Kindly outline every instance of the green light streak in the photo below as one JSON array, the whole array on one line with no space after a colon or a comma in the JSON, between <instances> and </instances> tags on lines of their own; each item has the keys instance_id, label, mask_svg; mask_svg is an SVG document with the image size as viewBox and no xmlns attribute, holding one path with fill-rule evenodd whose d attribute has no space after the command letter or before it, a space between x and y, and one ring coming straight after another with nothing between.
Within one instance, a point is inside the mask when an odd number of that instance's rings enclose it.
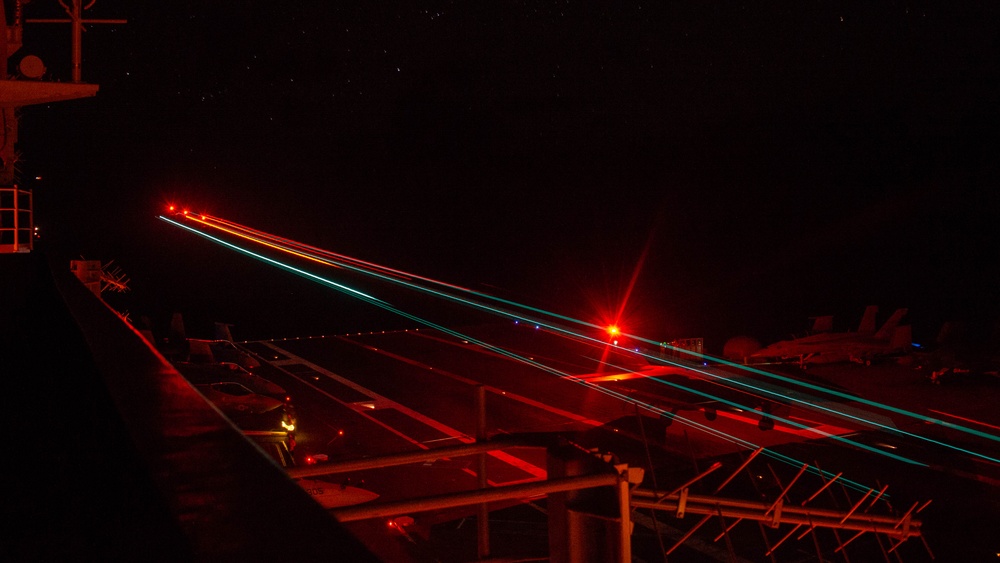
<instances>
[{"instance_id":1,"label":"green light streak","mask_svg":"<svg viewBox=\"0 0 1000 563\"><path fill-rule=\"evenodd\" d=\"M159 216L160 219L212 241L237 251L243 254L268 263L305 278L322 283L345 293L359 297L371 302L378 303L382 303L382 301L359 291L326 279L311 273L286 264L243 248L165 217Z\"/></svg>"}]
</instances>

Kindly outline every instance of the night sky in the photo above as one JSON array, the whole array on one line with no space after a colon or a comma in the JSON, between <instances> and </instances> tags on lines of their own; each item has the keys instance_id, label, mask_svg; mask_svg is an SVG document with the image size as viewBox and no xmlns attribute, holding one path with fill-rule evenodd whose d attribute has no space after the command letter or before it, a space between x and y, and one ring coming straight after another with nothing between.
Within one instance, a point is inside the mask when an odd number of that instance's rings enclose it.
<instances>
[{"instance_id":1,"label":"night sky","mask_svg":"<svg viewBox=\"0 0 1000 563\"><path fill-rule=\"evenodd\" d=\"M389 8L377 2L175 2L136 3L100 0L88 16L129 19L128 26L92 26L84 35L83 79L102 85L94 99L24 109L21 135L22 167L36 195L36 218L47 244L75 256L115 261L131 276L133 292L116 303L132 315L163 318L173 311L237 323L236 336L278 336L376 328L381 321L340 297L212 246L154 219L171 201L349 255L461 284L589 320L619 303L638 262L644 264L626 310L625 329L652 338L703 336L715 352L727 337L746 333L766 342L806 328L808 315L835 314L837 328L854 327L866 304L880 305L882 320L896 307L909 307L916 338L932 337L943 319L996 321L1000 312L1000 195L1000 44L1000 4L993 2L781 2L768 4L684 2L417 2ZM53 79L69 80L68 28L29 23L25 51L42 55ZM40 0L27 6L35 18L52 14Z\"/></svg>"}]
</instances>

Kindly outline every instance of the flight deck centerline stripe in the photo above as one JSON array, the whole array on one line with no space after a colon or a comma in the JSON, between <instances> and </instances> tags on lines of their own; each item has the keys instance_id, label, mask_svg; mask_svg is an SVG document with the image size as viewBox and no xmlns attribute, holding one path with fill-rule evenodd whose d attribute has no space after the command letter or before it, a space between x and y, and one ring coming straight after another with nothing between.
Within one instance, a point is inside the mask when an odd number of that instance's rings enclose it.
<instances>
[{"instance_id":1,"label":"flight deck centerline stripe","mask_svg":"<svg viewBox=\"0 0 1000 563\"><path fill-rule=\"evenodd\" d=\"M265 345L306 366L359 392L372 396L376 402L390 405L396 410L424 424L441 432L449 437L465 443L474 443L475 439L448 426L424 415L341 376L336 374L269 342L261 341ZM538 478L544 478L547 474L546 470L501 450L486 453L500 461L504 462ZM429 449L426 445L420 443L421 447Z\"/></svg>"}]
</instances>

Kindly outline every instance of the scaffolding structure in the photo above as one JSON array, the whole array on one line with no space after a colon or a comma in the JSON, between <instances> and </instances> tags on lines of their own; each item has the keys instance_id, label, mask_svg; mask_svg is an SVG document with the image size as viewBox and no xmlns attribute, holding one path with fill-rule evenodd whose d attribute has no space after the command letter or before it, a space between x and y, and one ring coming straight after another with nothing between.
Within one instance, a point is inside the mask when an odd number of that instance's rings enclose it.
<instances>
[{"instance_id":1,"label":"scaffolding structure","mask_svg":"<svg viewBox=\"0 0 1000 563\"><path fill-rule=\"evenodd\" d=\"M96 96L98 85L83 83L81 79L81 38L84 24L122 24L126 20L83 19L83 11L91 7L93 2L84 6L82 0L70 0L68 4L60 2L68 17L64 19L24 19L23 8L27 0L17 0L12 4L13 12L11 19L7 17L5 2L0 2L0 91L0 254L23 253L32 251L35 236L32 191L17 184L19 154L17 150L19 110L21 107ZM48 79L45 65L39 57L23 51L23 23L67 23L71 24L72 70L72 84ZM17 69L14 75L7 75L10 65Z\"/></svg>"},{"instance_id":2,"label":"scaffolding structure","mask_svg":"<svg viewBox=\"0 0 1000 563\"><path fill-rule=\"evenodd\" d=\"M33 247L34 233L32 195L31 191L22 189L15 185L10 186L0 186L0 253L4 254L30 252Z\"/></svg>"}]
</instances>

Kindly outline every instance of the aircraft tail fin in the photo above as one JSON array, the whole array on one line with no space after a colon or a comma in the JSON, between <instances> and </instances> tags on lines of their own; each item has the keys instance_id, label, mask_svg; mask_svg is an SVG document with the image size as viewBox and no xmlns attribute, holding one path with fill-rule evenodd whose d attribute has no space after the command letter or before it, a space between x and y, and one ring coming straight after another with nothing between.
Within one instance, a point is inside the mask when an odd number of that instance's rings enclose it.
<instances>
[{"instance_id":1,"label":"aircraft tail fin","mask_svg":"<svg viewBox=\"0 0 1000 563\"><path fill-rule=\"evenodd\" d=\"M966 338L965 331L965 327L960 323L953 321L945 321L942 325L934 342L940 346L952 346L958 344Z\"/></svg>"},{"instance_id":2,"label":"aircraft tail fin","mask_svg":"<svg viewBox=\"0 0 1000 563\"><path fill-rule=\"evenodd\" d=\"M140 333L150 346L155 346L156 342L152 330L143 328L139 330Z\"/></svg>"},{"instance_id":3,"label":"aircraft tail fin","mask_svg":"<svg viewBox=\"0 0 1000 563\"><path fill-rule=\"evenodd\" d=\"M912 327L909 325L897 326L892 334L892 337L890 341L890 348L894 350L902 350L910 348L912 345Z\"/></svg>"},{"instance_id":4,"label":"aircraft tail fin","mask_svg":"<svg viewBox=\"0 0 1000 563\"><path fill-rule=\"evenodd\" d=\"M214 327L214 338L217 340L223 340L227 341L232 342L233 340L230 329L234 325L220 322L215 322Z\"/></svg>"},{"instance_id":5,"label":"aircraft tail fin","mask_svg":"<svg viewBox=\"0 0 1000 563\"><path fill-rule=\"evenodd\" d=\"M209 341L204 340L188 339L189 352L187 360L194 363L203 363L210 364L217 363Z\"/></svg>"},{"instance_id":6,"label":"aircraft tail fin","mask_svg":"<svg viewBox=\"0 0 1000 563\"><path fill-rule=\"evenodd\" d=\"M827 316L823 316L811 317L813 324L810 333L816 333L831 332L833 328L833 318L832 314Z\"/></svg>"},{"instance_id":7,"label":"aircraft tail fin","mask_svg":"<svg viewBox=\"0 0 1000 563\"><path fill-rule=\"evenodd\" d=\"M857 332L861 334L874 334L876 330L876 315L879 307L872 305L866 307L865 311L858 328Z\"/></svg>"},{"instance_id":8,"label":"aircraft tail fin","mask_svg":"<svg viewBox=\"0 0 1000 563\"><path fill-rule=\"evenodd\" d=\"M895 331L901 320L905 315L909 309L901 308L896 310L893 314L882 326L875 335L875 338L883 340L889 340Z\"/></svg>"},{"instance_id":9,"label":"aircraft tail fin","mask_svg":"<svg viewBox=\"0 0 1000 563\"><path fill-rule=\"evenodd\" d=\"M178 344L186 341L186 334L183 319L181 313L174 313L171 318L171 320L168 335L168 341L172 344Z\"/></svg>"}]
</instances>

